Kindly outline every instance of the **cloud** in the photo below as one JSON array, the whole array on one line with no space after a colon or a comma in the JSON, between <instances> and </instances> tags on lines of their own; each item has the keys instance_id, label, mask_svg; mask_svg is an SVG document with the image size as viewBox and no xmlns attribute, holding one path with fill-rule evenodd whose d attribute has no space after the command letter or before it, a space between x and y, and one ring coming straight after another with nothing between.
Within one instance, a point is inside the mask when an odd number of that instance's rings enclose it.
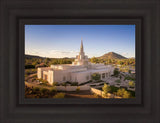
<instances>
[{"instance_id":1,"label":"cloud","mask_svg":"<svg viewBox=\"0 0 160 123\"><path fill-rule=\"evenodd\" d=\"M130 55L126 52L122 53L122 55L126 56Z\"/></svg>"},{"instance_id":2,"label":"cloud","mask_svg":"<svg viewBox=\"0 0 160 123\"><path fill-rule=\"evenodd\" d=\"M73 51L67 51L55 50L51 50L49 51L48 52L48 57L57 58L70 57L75 57L78 53L79 52Z\"/></svg>"},{"instance_id":3,"label":"cloud","mask_svg":"<svg viewBox=\"0 0 160 123\"><path fill-rule=\"evenodd\" d=\"M30 54L35 55L39 54L39 51L36 49L26 49L25 52L26 54Z\"/></svg>"}]
</instances>

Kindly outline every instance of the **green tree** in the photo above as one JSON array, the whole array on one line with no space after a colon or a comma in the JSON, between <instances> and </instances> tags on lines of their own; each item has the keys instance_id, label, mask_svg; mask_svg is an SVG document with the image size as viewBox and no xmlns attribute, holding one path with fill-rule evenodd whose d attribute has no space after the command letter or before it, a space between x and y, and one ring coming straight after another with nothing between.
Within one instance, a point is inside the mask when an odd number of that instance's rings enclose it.
<instances>
[{"instance_id":1,"label":"green tree","mask_svg":"<svg viewBox=\"0 0 160 123\"><path fill-rule=\"evenodd\" d=\"M28 69L35 68L35 66L30 64L29 65L25 65L25 69Z\"/></svg>"},{"instance_id":2,"label":"green tree","mask_svg":"<svg viewBox=\"0 0 160 123\"><path fill-rule=\"evenodd\" d=\"M92 57L90 61L93 63L98 63L98 58L94 57Z\"/></svg>"},{"instance_id":3,"label":"green tree","mask_svg":"<svg viewBox=\"0 0 160 123\"><path fill-rule=\"evenodd\" d=\"M55 86L53 86L50 90L51 93L55 93L57 90Z\"/></svg>"},{"instance_id":4,"label":"green tree","mask_svg":"<svg viewBox=\"0 0 160 123\"><path fill-rule=\"evenodd\" d=\"M128 91L124 91L123 96L123 98L129 98L130 97L130 93Z\"/></svg>"},{"instance_id":5,"label":"green tree","mask_svg":"<svg viewBox=\"0 0 160 123\"><path fill-rule=\"evenodd\" d=\"M92 80L100 80L100 74L98 73L93 73L91 76Z\"/></svg>"},{"instance_id":6,"label":"green tree","mask_svg":"<svg viewBox=\"0 0 160 123\"><path fill-rule=\"evenodd\" d=\"M125 98L129 98L130 97L130 93L123 88L122 89L118 89L117 94L119 96Z\"/></svg>"},{"instance_id":7,"label":"green tree","mask_svg":"<svg viewBox=\"0 0 160 123\"><path fill-rule=\"evenodd\" d=\"M106 97L108 93L111 89L110 86L105 83L104 82L104 87L103 85L102 89L104 93L104 97Z\"/></svg>"},{"instance_id":8,"label":"green tree","mask_svg":"<svg viewBox=\"0 0 160 123\"><path fill-rule=\"evenodd\" d=\"M114 76L118 77L119 73L120 73L118 69L119 68L115 68L113 73L114 75Z\"/></svg>"},{"instance_id":9,"label":"green tree","mask_svg":"<svg viewBox=\"0 0 160 123\"><path fill-rule=\"evenodd\" d=\"M119 90L118 88L117 95L122 97L124 92L125 92L125 89L124 88L120 88Z\"/></svg>"},{"instance_id":10,"label":"green tree","mask_svg":"<svg viewBox=\"0 0 160 123\"><path fill-rule=\"evenodd\" d=\"M128 85L131 87L135 87L135 82L133 81L129 81Z\"/></svg>"},{"instance_id":11,"label":"green tree","mask_svg":"<svg viewBox=\"0 0 160 123\"><path fill-rule=\"evenodd\" d=\"M43 93L47 92L49 90L45 88L41 88L40 92L41 91Z\"/></svg>"}]
</instances>

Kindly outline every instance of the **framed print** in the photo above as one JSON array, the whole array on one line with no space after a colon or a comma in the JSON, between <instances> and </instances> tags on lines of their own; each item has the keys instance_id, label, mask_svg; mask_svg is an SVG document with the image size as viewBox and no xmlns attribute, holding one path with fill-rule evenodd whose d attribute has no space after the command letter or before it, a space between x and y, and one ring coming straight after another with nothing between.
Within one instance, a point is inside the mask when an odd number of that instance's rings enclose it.
<instances>
[{"instance_id":1,"label":"framed print","mask_svg":"<svg viewBox=\"0 0 160 123\"><path fill-rule=\"evenodd\" d=\"M135 70L136 66L135 47L135 31L136 25L128 25L25 25L25 98L109 98L136 98L135 95L136 74ZM88 41L86 41L81 38L81 43L75 40L80 36L77 35L84 35ZM120 40L123 36L125 39ZM78 52L77 48L81 51ZM76 46L80 45L79 48ZM89 56L87 56L87 51Z\"/></svg>"},{"instance_id":2,"label":"framed print","mask_svg":"<svg viewBox=\"0 0 160 123\"><path fill-rule=\"evenodd\" d=\"M20 52L20 56L26 56L19 59L24 60L21 67L23 68L20 74L25 77L24 83L19 83L19 90L21 90L20 97L24 98L21 98L20 103L26 103L29 101L33 100L33 103L40 103L44 104L49 99L51 104L55 103L61 104L59 103L80 104L114 104L112 100L118 100L114 103L127 104L141 104L141 89L140 91L141 84L140 77L141 79L140 67L136 66L135 63L137 61L140 66L140 50L138 55L135 51L135 45L137 45L137 51L141 44L140 36L134 36L141 33L141 19L131 19L118 21L114 19L87 19L65 19L67 20L58 19L54 20L54 19L43 20L38 23L33 19L28 19L26 20L20 20L20 26L19 24L20 31L18 32L26 35L20 37L20 41L25 39L24 43L20 42L21 47L24 47L25 53L22 51ZM54 44L50 46L51 50L54 56L45 57L41 55L42 57L34 55L26 54L33 51L31 47L34 47L34 44L31 44L30 40L32 40L30 36L33 35L32 30L40 30L42 37L46 34L43 33L54 35L56 33L54 38L58 35L65 35L69 37L73 35L79 35L79 30L84 32L83 35L90 35L93 40L89 39L91 44L87 44L89 45L93 44L97 47L94 47L87 48L93 51L89 51L92 55L91 59L86 55L85 55L83 43L83 38L81 41L80 48L74 48L73 45L77 46L79 44L78 41L72 41L65 38L67 41L61 42L65 39L58 38L55 39L60 41L50 41ZM118 32L122 32L121 37L124 33L126 37L131 34L129 41L126 40L123 45L125 45L127 41L129 45L125 48L132 47L129 52L135 56L127 58L114 52L105 53L105 54L101 56L99 55L103 53L97 54L100 56L94 57L96 52L106 52L106 46L104 46L103 51L101 48L104 41L107 46L107 37L109 40L110 34L106 35L108 29L108 33L112 30L113 34L118 36ZM38 53L42 52L40 50L47 50L42 53L48 52L49 46L46 40L41 41L46 44L46 48L41 47L39 50L38 48L39 41L35 38L35 40L37 43L33 49L38 49ZM109 47L114 47L114 48L110 48L110 51L114 49L121 52L122 48L115 48L114 43L121 44L122 45L123 41L117 40L112 38L112 40ZM96 41L96 36L93 39L94 33L106 39L99 39L99 44ZM137 76L135 73L135 69L139 69ZM57 100L53 98L64 98L57 101ZM130 87L129 84L130 83L134 84L134 86ZM76 49L78 49L81 51L76 53ZM104 92L108 90L106 96ZM122 65L118 64L122 61ZM100 23L103 25L96 25ZM97 44L100 45L98 49ZM42 64L45 66L38 66ZM39 36L38 32L35 33ZM74 53L76 57L74 59ZM106 101L103 99L109 99ZM53 29L52 31L49 29ZM48 30L49 32L45 32ZM53 36L51 39L53 40ZM116 42L112 41L116 40ZM124 52L127 50L126 48ZM72 52L72 54L68 53ZM99 74L99 78L97 77ZM60 96L56 97L60 94ZM36 100L33 98L37 98Z\"/></svg>"},{"instance_id":3,"label":"framed print","mask_svg":"<svg viewBox=\"0 0 160 123\"><path fill-rule=\"evenodd\" d=\"M159 52L160 12L160 0L147 1L149 0L141 1L133 0L125 1L78 1L43 1L31 1L19 0L7 1L1 0L1 7L0 11L1 21L0 41L1 50L0 54L1 58L0 105L0 122L11 122L63 122L123 122L140 122L159 123L160 105L159 91L160 85L159 71L160 65Z\"/></svg>"}]
</instances>

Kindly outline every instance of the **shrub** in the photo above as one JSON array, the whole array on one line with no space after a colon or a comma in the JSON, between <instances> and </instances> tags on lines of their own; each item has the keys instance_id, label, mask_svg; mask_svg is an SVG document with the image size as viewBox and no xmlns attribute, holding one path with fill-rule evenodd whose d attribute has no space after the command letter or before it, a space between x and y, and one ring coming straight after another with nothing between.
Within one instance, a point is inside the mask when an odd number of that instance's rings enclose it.
<instances>
[{"instance_id":1,"label":"shrub","mask_svg":"<svg viewBox=\"0 0 160 123\"><path fill-rule=\"evenodd\" d=\"M121 81L122 80L118 79L114 81L117 83L121 83Z\"/></svg>"},{"instance_id":2,"label":"shrub","mask_svg":"<svg viewBox=\"0 0 160 123\"><path fill-rule=\"evenodd\" d=\"M48 83L48 81L46 80L42 80L43 83Z\"/></svg>"},{"instance_id":3,"label":"shrub","mask_svg":"<svg viewBox=\"0 0 160 123\"><path fill-rule=\"evenodd\" d=\"M113 72L113 75L117 77L118 77L119 73L120 73L118 69L119 68L115 68Z\"/></svg>"},{"instance_id":4,"label":"shrub","mask_svg":"<svg viewBox=\"0 0 160 123\"><path fill-rule=\"evenodd\" d=\"M127 72L131 74L131 70L127 70L129 71Z\"/></svg>"},{"instance_id":5,"label":"shrub","mask_svg":"<svg viewBox=\"0 0 160 123\"><path fill-rule=\"evenodd\" d=\"M93 73L91 76L92 80L100 80L100 74L98 73Z\"/></svg>"},{"instance_id":6,"label":"shrub","mask_svg":"<svg viewBox=\"0 0 160 123\"><path fill-rule=\"evenodd\" d=\"M25 69L35 68L35 66L33 65L28 64L30 65L25 65Z\"/></svg>"},{"instance_id":7,"label":"shrub","mask_svg":"<svg viewBox=\"0 0 160 123\"><path fill-rule=\"evenodd\" d=\"M118 77L121 79L122 77L123 76Z\"/></svg>"},{"instance_id":8,"label":"shrub","mask_svg":"<svg viewBox=\"0 0 160 123\"><path fill-rule=\"evenodd\" d=\"M123 94L123 98L129 98L130 97L130 93L127 91L126 90Z\"/></svg>"},{"instance_id":9,"label":"shrub","mask_svg":"<svg viewBox=\"0 0 160 123\"><path fill-rule=\"evenodd\" d=\"M96 83L103 82L105 81L102 80L97 80Z\"/></svg>"},{"instance_id":10,"label":"shrub","mask_svg":"<svg viewBox=\"0 0 160 123\"><path fill-rule=\"evenodd\" d=\"M51 85L56 86L58 85L58 82L52 82L54 83Z\"/></svg>"},{"instance_id":11,"label":"shrub","mask_svg":"<svg viewBox=\"0 0 160 123\"><path fill-rule=\"evenodd\" d=\"M66 84L71 84L71 82L67 81Z\"/></svg>"},{"instance_id":12,"label":"shrub","mask_svg":"<svg viewBox=\"0 0 160 123\"><path fill-rule=\"evenodd\" d=\"M135 81L135 78L130 76L127 76L123 79L126 80L130 80Z\"/></svg>"},{"instance_id":13,"label":"shrub","mask_svg":"<svg viewBox=\"0 0 160 123\"><path fill-rule=\"evenodd\" d=\"M122 88L118 89L117 94L117 95L122 97L124 92L125 92L125 89L124 88L120 89Z\"/></svg>"},{"instance_id":14,"label":"shrub","mask_svg":"<svg viewBox=\"0 0 160 123\"><path fill-rule=\"evenodd\" d=\"M76 92L79 92L80 91L80 87L77 87L76 90Z\"/></svg>"},{"instance_id":15,"label":"shrub","mask_svg":"<svg viewBox=\"0 0 160 123\"><path fill-rule=\"evenodd\" d=\"M129 81L128 85L131 87L135 87L135 83L133 81Z\"/></svg>"},{"instance_id":16,"label":"shrub","mask_svg":"<svg viewBox=\"0 0 160 123\"><path fill-rule=\"evenodd\" d=\"M110 91L110 86L105 83L104 82L104 87L103 85L102 89L104 93L105 98L106 97L108 92Z\"/></svg>"},{"instance_id":17,"label":"shrub","mask_svg":"<svg viewBox=\"0 0 160 123\"><path fill-rule=\"evenodd\" d=\"M74 82L70 84L72 85L70 86L78 86L78 82Z\"/></svg>"},{"instance_id":18,"label":"shrub","mask_svg":"<svg viewBox=\"0 0 160 123\"><path fill-rule=\"evenodd\" d=\"M47 92L49 90L45 88L42 88L41 91L43 93Z\"/></svg>"},{"instance_id":19,"label":"shrub","mask_svg":"<svg viewBox=\"0 0 160 123\"><path fill-rule=\"evenodd\" d=\"M34 77L32 80L32 82L36 80Z\"/></svg>"},{"instance_id":20,"label":"shrub","mask_svg":"<svg viewBox=\"0 0 160 123\"><path fill-rule=\"evenodd\" d=\"M96 94L92 95L95 97L93 98L97 98L100 97Z\"/></svg>"},{"instance_id":21,"label":"shrub","mask_svg":"<svg viewBox=\"0 0 160 123\"><path fill-rule=\"evenodd\" d=\"M126 90L130 93L130 97L135 97L135 91Z\"/></svg>"},{"instance_id":22,"label":"shrub","mask_svg":"<svg viewBox=\"0 0 160 123\"><path fill-rule=\"evenodd\" d=\"M123 88L121 90L120 88L117 92L117 95L122 97L125 98L129 98L130 97L130 93Z\"/></svg>"},{"instance_id":23,"label":"shrub","mask_svg":"<svg viewBox=\"0 0 160 123\"><path fill-rule=\"evenodd\" d=\"M65 94L66 93L58 93L53 97L56 98L64 98Z\"/></svg>"},{"instance_id":24,"label":"shrub","mask_svg":"<svg viewBox=\"0 0 160 123\"><path fill-rule=\"evenodd\" d=\"M53 93L57 91L56 87L52 87L50 90L51 93Z\"/></svg>"},{"instance_id":25,"label":"shrub","mask_svg":"<svg viewBox=\"0 0 160 123\"><path fill-rule=\"evenodd\" d=\"M66 86L67 84L68 83L64 82L60 84L63 86Z\"/></svg>"},{"instance_id":26,"label":"shrub","mask_svg":"<svg viewBox=\"0 0 160 123\"><path fill-rule=\"evenodd\" d=\"M39 91L40 90L39 87L36 87L32 89L35 91Z\"/></svg>"}]
</instances>

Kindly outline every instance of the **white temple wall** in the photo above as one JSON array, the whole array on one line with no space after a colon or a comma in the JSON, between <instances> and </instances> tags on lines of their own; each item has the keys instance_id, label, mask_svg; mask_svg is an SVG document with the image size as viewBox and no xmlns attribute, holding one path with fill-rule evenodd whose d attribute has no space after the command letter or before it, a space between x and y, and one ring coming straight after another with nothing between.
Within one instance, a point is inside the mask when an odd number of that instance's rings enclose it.
<instances>
[{"instance_id":1,"label":"white temple wall","mask_svg":"<svg viewBox=\"0 0 160 123\"><path fill-rule=\"evenodd\" d=\"M71 73L72 79L71 81L74 82L82 83L86 82L90 80L90 74L91 76L90 72L77 72L75 73ZM87 80L87 75L89 77Z\"/></svg>"},{"instance_id":2,"label":"white temple wall","mask_svg":"<svg viewBox=\"0 0 160 123\"><path fill-rule=\"evenodd\" d=\"M41 79L43 74L42 72L43 72L40 67L39 69L38 67L37 71L37 75L38 79Z\"/></svg>"},{"instance_id":3,"label":"white temple wall","mask_svg":"<svg viewBox=\"0 0 160 123\"><path fill-rule=\"evenodd\" d=\"M52 69L48 67L41 67L37 69L37 77L40 78L38 79L43 78L43 71L47 71Z\"/></svg>"},{"instance_id":4,"label":"white temple wall","mask_svg":"<svg viewBox=\"0 0 160 123\"><path fill-rule=\"evenodd\" d=\"M54 71L49 70L48 73L48 80L49 84L51 84L52 85L54 81Z\"/></svg>"},{"instance_id":5,"label":"white temple wall","mask_svg":"<svg viewBox=\"0 0 160 123\"><path fill-rule=\"evenodd\" d=\"M70 75L69 77L69 72L65 71L54 71L54 82L64 82L69 81Z\"/></svg>"}]
</instances>

